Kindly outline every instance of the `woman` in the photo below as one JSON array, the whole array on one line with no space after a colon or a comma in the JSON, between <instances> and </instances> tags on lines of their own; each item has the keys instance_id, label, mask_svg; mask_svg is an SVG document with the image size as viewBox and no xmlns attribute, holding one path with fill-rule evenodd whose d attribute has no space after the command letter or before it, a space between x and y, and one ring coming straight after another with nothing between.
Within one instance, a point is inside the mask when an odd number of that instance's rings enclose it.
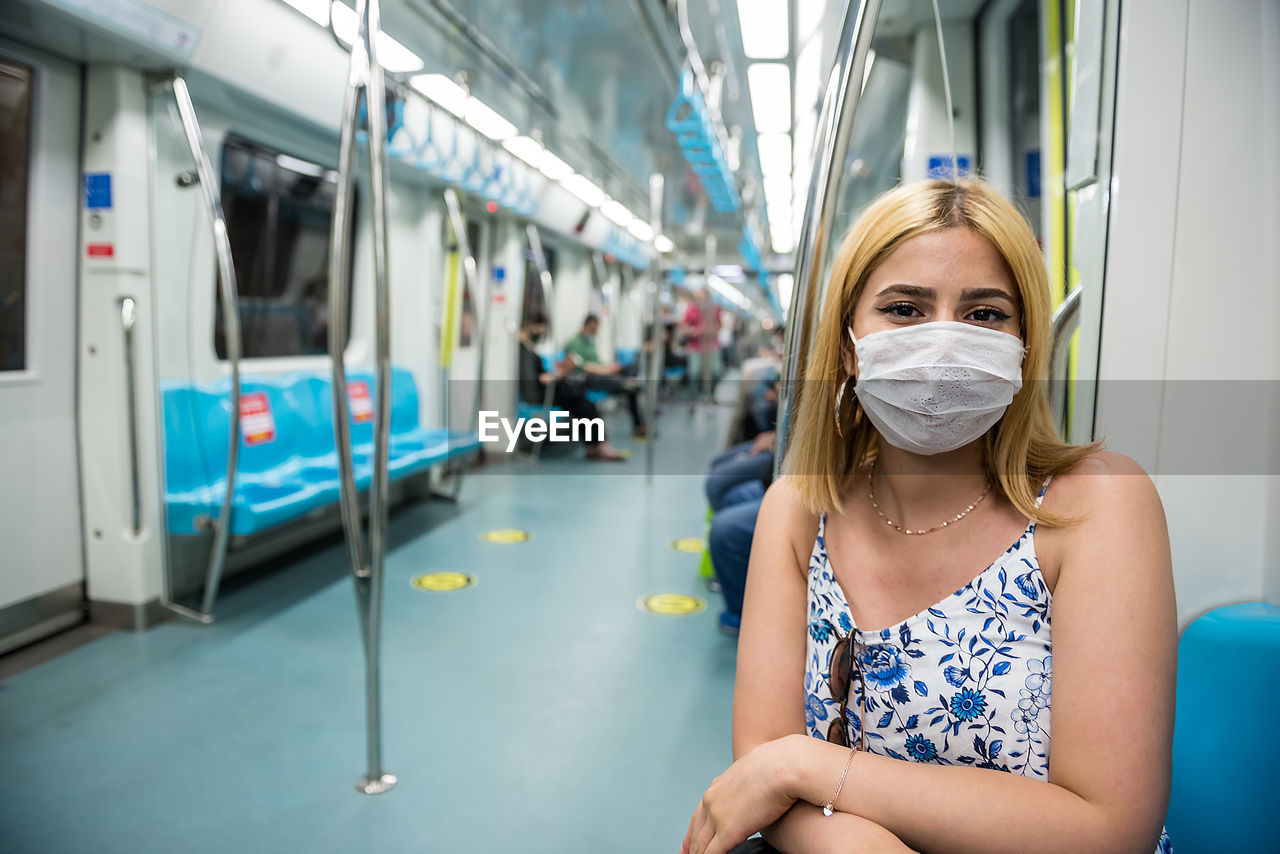
<instances>
[{"instance_id":1,"label":"woman","mask_svg":"<svg viewBox=\"0 0 1280 854\"><path fill-rule=\"evenodd\" d=\"M1170 783L1177 622L1167 530L1157 492L1140 467L1122 455L1060 443L1051 423L1042 382L1048 365L1050 306L1046 273L1032 232L1013 207L981 181L931 182L897 188L876 201L852 228L838 255L799 405L785 472L764 497L752 552L739 645L733 728L734 764L710 785L691 821L682 852L721 854L758 831L780 852L921 852L1038 854L1170 850L1162 825Z\"/></svg>"}]
</instances>

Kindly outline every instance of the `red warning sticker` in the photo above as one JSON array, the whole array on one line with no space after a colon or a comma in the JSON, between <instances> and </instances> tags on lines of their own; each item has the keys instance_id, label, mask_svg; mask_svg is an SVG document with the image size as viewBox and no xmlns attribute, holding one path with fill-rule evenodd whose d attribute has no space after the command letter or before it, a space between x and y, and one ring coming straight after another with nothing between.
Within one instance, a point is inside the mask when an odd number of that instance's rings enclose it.
<instances>
[{"instance_id":1,"label":"red warning sticker","mask_svg":"<svg viewBox=\"0 0 1280 854\"><path fill-rule=\"evenodd\" d=\"M273 441L277 435L273 416L267 396L263 393L250 393L242 395L240 403L240 427L246 445L255 445Z\"/></svg>"},{"instance_id":2,"label":"red warning sticker","mask_svg":"<svg viewBox=\"0 0 1280 854\"><path fill-rule=\"evenodd\" d=\"M355 380L348 385L348 395L352 421L356 423L367 422L373 420L373 407L368 382L363 380Z\"/></svg>"},{"instance_id":3,"label":"red warning sticker","mask_svg":"<svg viewBox=\"0 0 1280 854\"><path fill-rule=\"evenodd\" d=\"M87 255L90 257L101 257L110 258L114 257L114 244L106 243L91 243L87 245Z\"/></svg>"}]
</instances>

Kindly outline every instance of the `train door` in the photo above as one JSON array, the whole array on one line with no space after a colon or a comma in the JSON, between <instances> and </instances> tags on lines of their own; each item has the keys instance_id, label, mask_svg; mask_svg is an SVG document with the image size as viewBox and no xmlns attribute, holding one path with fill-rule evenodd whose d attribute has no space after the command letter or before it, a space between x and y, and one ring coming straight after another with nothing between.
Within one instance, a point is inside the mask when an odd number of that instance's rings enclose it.
<instances>
[{"instance_id":1,"label":"train door","mask_svg":"<svg viewBox=\"0 0 1280 854\"><path fill-rule=\"evenodd\" d=\"M0 573L0 653L78 622L83 612L85 579L78 474L75 379L77 367L76 329L80 111L80 75L77 67L32 50L0 41L0 242L0 538L4 551Z\"/></svg>"}]
</instances>

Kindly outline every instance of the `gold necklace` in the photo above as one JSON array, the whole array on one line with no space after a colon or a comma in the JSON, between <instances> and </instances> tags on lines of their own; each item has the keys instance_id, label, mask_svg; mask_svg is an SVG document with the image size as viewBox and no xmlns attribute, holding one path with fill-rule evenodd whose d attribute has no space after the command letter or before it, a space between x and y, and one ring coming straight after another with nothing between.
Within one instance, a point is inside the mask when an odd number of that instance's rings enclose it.
<instances>
[{"instance_id":1,"label":"gold necklace","mask_svg":"<svg viewBox=\"0 0 1280 854\"><path fill-rule=\"evenodd\" d=\"M926 530L916 530L906 529L891 520L882 512L875 498L872 481L874 470L874 464L868 474L868 492L873 507L885 522L899 532L908 535L922 535L934 532L957 522L964 518L980 504L990 491L995 481L988 480L986 487L980 496L962 512L952 518Z\"/></svg>"}]
</instances>

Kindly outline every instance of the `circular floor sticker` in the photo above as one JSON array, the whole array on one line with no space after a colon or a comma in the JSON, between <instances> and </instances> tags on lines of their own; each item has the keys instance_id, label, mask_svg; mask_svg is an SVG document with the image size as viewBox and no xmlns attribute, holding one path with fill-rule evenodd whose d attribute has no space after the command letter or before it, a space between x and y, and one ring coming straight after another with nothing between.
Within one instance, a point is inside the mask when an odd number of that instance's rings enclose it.
<instances>
[{"instance_id":1,"label":"circular floor sticker","mask_svg":"<svg viewBox=\"0 0 1280 854\"><path fill-rule=\"evenodd\" d=\"M671 547L681 552L700 554L706 549L706 543L704 539L695 537L686 537L674 540L671 544Z\"/></svg>"},{"instance_id":2,"label":"circular floor sticker","mask_svg":"<svg viewBox=\"0 0 1280 854\"><path fill-rule=\"evenodd\" d=\"M661 593L640 597L637 601L637 606L643 611L656 614L671 616L685 616L704 611L708 604L703 600L689 595L674 593Z\"/></svg>"},{"instance_id":3,"label":"circular floor sticker","mask_svg":"<svg viewBox=\"0 0 1280 854\"><path fill-rule=\"evenodd\" d=\"M532 538L529 532L517 529L497 529L483 533L481 538L486 542L502 544L511 544L525 542Z\"/></svg>"},{"instance_id":4,"label":"circular floor sticker","mask_svg":"<svg viewBox=\"0 0 1280 854\"><path fill-rule=\"evenodd\" d=\"M476 582L475 576L463 573L450 571L442 571L417 575L411 579L411 584L415 589L432 592L450 592L474 586Z\"/></svg>"}]
</instances>

